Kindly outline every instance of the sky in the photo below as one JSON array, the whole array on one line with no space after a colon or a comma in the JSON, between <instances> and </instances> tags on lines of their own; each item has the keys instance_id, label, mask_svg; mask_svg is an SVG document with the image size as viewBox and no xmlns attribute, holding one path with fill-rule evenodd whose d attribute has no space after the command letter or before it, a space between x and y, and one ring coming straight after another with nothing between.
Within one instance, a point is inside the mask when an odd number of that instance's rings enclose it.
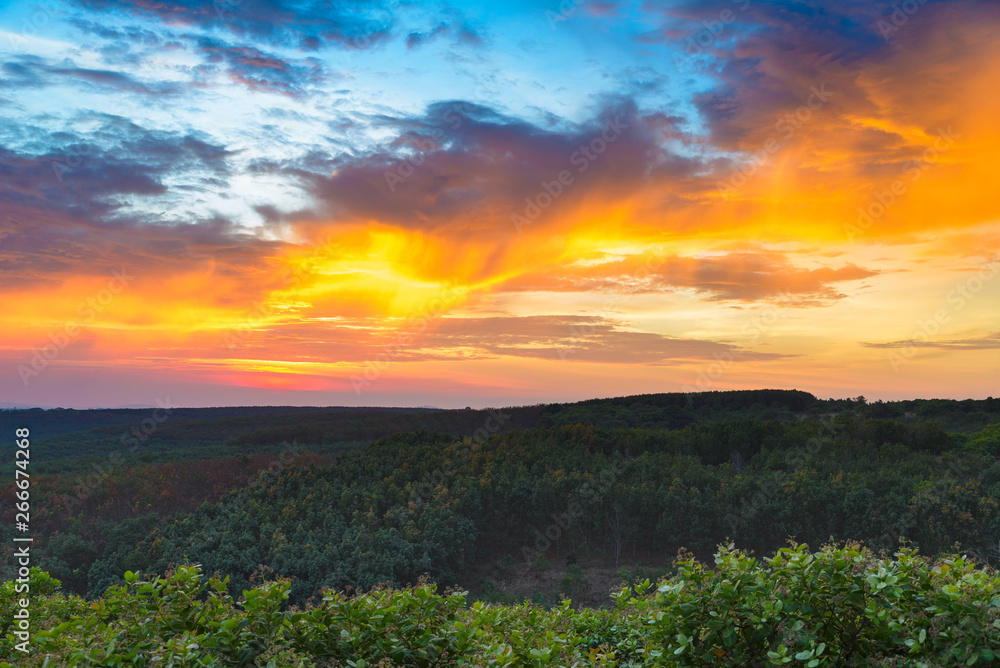
<instances>
[{"instance_id":1,"label":"sky","mask_svg":"<svg viewBox=\"0 0 1000 668\"><path fill-rule=\"evenodd\" d=\"M5 0L0 12L0 406L63 407L273 405L507 406L647 393L766 388L801 389L821 397L978 398L1000 395L1000 3L969 0L806 0L447 2L276 0Z\"/></svg>"}]
</instances>

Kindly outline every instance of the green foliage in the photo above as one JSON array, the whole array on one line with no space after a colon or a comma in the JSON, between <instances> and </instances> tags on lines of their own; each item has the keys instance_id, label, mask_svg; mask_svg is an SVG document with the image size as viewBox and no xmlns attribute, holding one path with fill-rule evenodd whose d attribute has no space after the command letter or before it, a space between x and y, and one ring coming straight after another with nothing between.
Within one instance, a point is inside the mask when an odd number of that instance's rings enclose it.
<instances>
[{"instance_id":1,"label":"green foliage","mask_svg":"<svg viewBox=\"0 0 1000 668\"><path fill-rule=\"evenodd\" d=\"M11 579L0 585L0 668L4 668L3 661L19 655L14 646L25 641L14 636L14 631L18 629L15 613L24 608L19 604L22 600L28 602L29 619L31 626L28 634L33 634L35 629L50 628L75 615L84 615L88 608L87 604L81 597L64 595L60 590L62 582L36 567L30 567L26 583Z\"/></svg>"},{"instance_id":2,"label":"green foliage","mask_svg":"<svg viewBox=\"0 0 1000 668\"><path fill-rule=\"evenodd\" d=\"M234 600L218 577L204 581L197 566L178 567L164 577L147 580L131 572L90 607L63 596L43 573L33 573L35 607L59 613L45 617L28 656L4 648L0 668L8 668L12 659L20 666L207 666L212 667L429 666L659 666L663 668L705 666L902 666L917 667L991 665L1000 654L1000 577L993 569L978 567L957 554L930 560L904 548L892 558L879 557L854 544L827 546L814 553L795 543L762 561L730 546L719 547L712 570L685 553L675 562L676 574L652 586L648 580L614 594L614 609L574 610L569 599L549 609L531 603L503 606L478 603L468 606L464 590L438 593L435 585L424 582L403 590L380 588L353 596L327 592L319 602L301 609L285 607L289 581L262 582Z\"/></svg>"},{"instance_id":3,"label":"green foliage","mask_svg":"<svg viewBox=\"0 0 1000 668\"><path fill-rule=\"evenodd\" d=\"M894 560L878 558L856 545L830 546L811 554L804 545L793 544L762 563L742 551L722 546L716 555L714 571L686 555L678 561L678 574L662 583L653 597L629 597L627 591L619 594L619 605L648 606L648 638L644 651L649 660L680 666L765 665L844 666L865 665L924 666L989 664L1000 651L1000 580L994 570L979 569L963 558L952 554L933 562L906 548L898 552Z\"/></svg>"},{"instance_id":4,"label":"green foliage","mask_svg":"<svg viewBox=\"0 0 1000 668\"><path fill-rule=\"evenodd\" d=\"M531 565L534 570L541 571L547 569L549 565L549 561L543 552L538 552L531 557Z\"/></svg>"},{"instance_id":5,"label":"green foliage","mask_svg":"<svg viewBox=\"0 0 1000 668\"><path fill-rule=\"evenodd\" d=\"M166 577L145 580L130 571L123 574L126 584L109 588L106 595L91 605L87 612L79 611L35 634L32 642L34 663L19 665L43 665L42 656L47 660L57 656L56 665L83 666L257 666L304 666L292 650L280 647L290 622L282 608L289 589L288 580L267 583L245 592L237 606L228 594L225 582L216 578L203 583L198 566L182 566L168 573Z\"/></svg>"},{"instance_id":6,"label":"green foliage","mask_svg":"<svg viewBox=\"0 0 1000 668\"><path fill-rule=\"evenodd\" d=\"M560 579L560 593L569 598L578 597L586 591L589 583L581 567L575 563L572 563L567 566L564 576Z\"/></svg>"},{"instance_id":7,"label":"green foliage","mask_svg":"<svg viewBox=\"0 0 1000 668\"><path fill-rule=\"evenodd\" d=\"M403 593L380 589L354 597L331 593L325 596L321 605L291 615L291 645L309 656L330 659L346 664L353 661L361 665L374 664L386 658L398 666L422 666L439 665L439 660L466 655L472 647L474 631L458 620L464 610L465 592L436 596L434 586L421 584Z\"/></svg>"},{"instance_id":8,"label":"green foliage","mask_svg":"<svg viewBox=\"0 0 1000 668\"><path fill-rule=\"evenodd\" d=\"M977 433L971 435L966 446L968 449L983 453L995 457L1000 458L1000 423L996 423L988 426Z\"/></svg>"}]
</instances>

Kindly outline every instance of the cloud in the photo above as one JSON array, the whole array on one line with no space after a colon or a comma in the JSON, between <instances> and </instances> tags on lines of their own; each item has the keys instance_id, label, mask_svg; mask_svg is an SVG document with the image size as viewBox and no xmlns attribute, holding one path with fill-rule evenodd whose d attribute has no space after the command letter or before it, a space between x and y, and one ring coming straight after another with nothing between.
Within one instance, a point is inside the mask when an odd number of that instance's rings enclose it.
<instances>
[{"instance_id":1,"label":"cloud","mask_svg":"<svg viewBox=\"0 0 1000 668\"><path fill-rule=\"evenodd\" d=\"M39 57L30 55L19 55L16 60L5 63L2 68L5 75L11 78L5 80L5 86L42 87L53 86L63 82L75 84L83 88L93 88L97 90L113 90L152 96L170 96L177 95L183 91L182 86L169 82L155 82L145 83L128 74L117 71L78 67L68 57L56 66Z\"/></svg>"},{"instance_id":2,"label":"cloud","mask_svg":"<svg viewBox=\"0 0 1000 668\"><path fill-rule=\"evenodd\" d=\"M655 333L630 330L622 322L599 316L524 316L520 317L446 318L433 332L427 345L433 349L467 349L490 354L553 360L564 359L608 363L656 364L674 360L713 359L712 355L734 350L732 346L713 341L672 337ZM781 354L748 352L745 359L768 360L787 356Z\"/></svg>"},{"instance_id":3,"label":"cloud","mask_svg":"<svg viewBox=\"0 0 1000 668\"><path fill-rule=\"evenodd\" d=\"M1000 5L969 0L924 3L885 37L879 22L891 18L898 5L812 0L808 2L732 2L720 0L681 4L646 3L644 16L659 27L641 36L642 43L681 52L673 67L707 84L691 97L706 131L701 145L705 162L710 166L682 184L681 196L647 203L633 214L638 218L657 216L669 210L679 225L725 233L740 224L753 239L764 231L774 240L777 220L791 238L858 240L850 227L893 183L902 193L863 234L866 241L898 241L908 234L936 232L996 219L996 209L973 183L989 180L1000 137L986 118L1000 108L997 96L982 81L1000 71L996 33L984 26L1000 21ZM957 137L949 144L941 136Z\"/></svg>"},{"instance_id":4,"label":"cloud","mask_svg":"<svg viewBox=\"0 0 1000 668\"><path fill-rule=\"evenodd\" d=\"M452 38L455 44L462 45L480 46L484 43L481 35L467 23L459 20L452 22L443 22L426 32L412 31L407 35L406 42L407 48L411 49L422 46L439 39Z\"/></svg>"},{"instance_id":5,"label":"cloud","mask_svg":"<svg viewBox=\"0 0 1000 668\"><path fill-rule=\"evenodd\" d=\"M142 127L142 121L96 112L11 122L0 148L0 290L42 297L121 263L143 268L149 310L138 299L114 322L141 332L155 329L207 343L261 300L288 306L246 345L256 355L334 362L372 359L394 335L384 318L403 312L435 286L453 279L471 294L530 301L533 293L690 294L702 302L694 319L761 300L802 307L831 305L867 287L859 282L877 275L864 254L844 252L842 229L932 144L937 127L953 124L965 143L940 157L865 233L872 241L901 241L940 227L996 218L985 174L994 165L996 41L986 20L995 11L966 1L927 4L887 41L877 31L883 9L859 2L730 2L648 3L643 11L657 29L640 37L645 48L681 44L708 29L712 37L681 74L698 80L699 94L675 102L687 89L652 65L630 65L585 89L587 102L575 108L562 104L563 89L545 77L562 56L525 66L538 75L531 122L509 110L513 96L470 103L460 85L406 98L402 110L363 102L317 60L292 51L334 46L359 50L395 35L409 47L408 64L362 61L390 71L357 86L404 76L406 67L433 69L444 45L483 41L472 22L443 10L405 29L393 3L370 5L262 0L235 2L89 0L78 4L115 15L78 17L76 27L102 40L103 63L95 67L83 47L62 63L22 54L3 65L0 87L22 95L59 84L120 99L123 92L142 96L143 112L177 112L169 131ZM518 357L649 364L710 357L729 348L725 343L636 331L626 322L602 317L535 315L441 319L399 358L414 361ZM288 96L269 109L249 105L239 123L214 115L230 91L200 90L208 79L227 78L243 88ZM825 85L833 95L784 137L778 124ZM773 137L781 142L731 193L718 189ZM581 9L608 18L609 45L622 38L617 7L599 2ZM193 85L148 80L152 66L195 75ZM336 255L320 258L309 243L327 234L341 243ZM308 265L309 280L291 288L280 270ZM715 34L706 26L728 9L736 19ZM646 274L646 248L670 249ZM198 356L198 347L170 341L178 355ZM988 338L946 342L954 346L991 345ZM109 345L93 345L90 355L117 354ZM116 25L122 20L152 19L141 27ZM545 307L556 311L565 300L549 297ZM218 198L192 214L201 196ZM262 220L260 234L245 231Z\"/></svg>"},{"instance_id":6,"label":"cloud","mask_svg":"<svg viewBox=\"0 0 1000 668\"><path fill-rule=\"evenodd\" d=\"M120 28L115 28L83 18L79 16L68 18L67 22L85 33L116 42L120 45L129 45L136 44L146 47L157 47L162 45L161 37L155 32L138 26L124 26Z\"/></svg>"},{"instance_id":7,"label":"cloud","mask_svg":"<svg viewBox=\"0 0 1000 668\"><path fill-rule=\"evenodd\" d=\"M0 292L49 288L84 277L105 275L111 270L126 265L142 269L144 276L156 275L161 278L177 277L207 268L221 275L237 274L247 279L247 290L267 288L267 275L255 276L261 265L261 256L273 253L276 245L247 234L227 221L203 221L198 224L150 224L146 221L121 219L104 221L72 216L73 211L64 212L12 205L4 202L0 204L0 220L5 231L0 252ZM206 288L204 295L208 298L211 291Z\"/></svg>"},{"instance_id":8,"label":"cloud","mask_svg":"<svg viewBox=\"0 0 1000 668\"><path fill-rule=\"evenodd\" d=\"M166 202L181 197L184 183L212 178L224 180L230 175L230 152L200 133L148 130L125 118L92 112L73 119L90 131L78 133L64 130L32 138L37 152L0 147L0 217L5 236L0 252L0 292L50 288L77 277L99 274L125 263L158 273L185 272L185 259L203 261L214 253L221 258L223 253L252 265L254 260L232 248L246 242L254 256L253 238L239 238L239 226L222 219L204 219L193 225L136 210L136 201L143 198L163 198Z\"/></svg>"},{"instance_id":9,"label":"cloud","mask_svg":"<svg viewBox=\"0 0 1000 668\"><path fill-rule=\"evenodd\" d=\"M709 301L756 301L777 298L799 305L826 305L847 296L832 286L836 283L859 280L875 276L878 272L862 268L850 263L838 268L820 267L811 269L795 266L784 253L758 250L754 251L730 252L716 256L700 257L639 255L595 264L579 264L540 274L527 274L504 285L506 291L609 292L636 294L692 289L705 294Z\"/></svg>"},{"instance_id":10,"label":"cloud","mask_svg":"<svg viewBox=\"0 0 1000 668\"><path fill-rule=\"evenodd\" d=\"M111 67L145 69L159 66L157 58L166 53L180 49L182 45L174 33L158 25L156 31L136 25L130 25L114 27L86 19L81 16L74 16L67 19L68 24L78 29L82 34L79 46L84 50L93 48L99 53L104 63ZM91 43L90 37L96 37L101 41L96 45Z\"/></svg>"},{"instance_id":11,"label":"cloud","mask_svg":"<svg viewBox=\"0 0 1000 668\"><path fill-rule=\"evenodd\" d=\"M239 354L250 360L277 347L293 352L295 361L314 363L359 363L387 355L395 362L413 362L488 359L504 356L548 360L570 360L605 363L660 364L672 361L714 359L715 355L739 349L721 342L669 336L632 330L624 322L600 316L542 315L538 316L441 317L422 327L419 319L388 328L383 321L339 319L332 323L292 321L274 324L247 341ZM763 361L780 359L791 355L741 351L741 359Z\"/></svg>"},{"instance_id":12,"label":"cloud","mask_svg":"<svg viewBox=\"0 0 1000 668\"><path fill-rule=\"evenodd\" d=\"M328 45L359 49L367 48L387 38L394 26L398 0L385 0L381 2L363 2L356 0L345 2L330 2L319 0L187 0L76 0L78 5L95 12L114 12L142 18L153 18L165 23L226 31L245 39L311 51Z\"/></svg>"},{"instance_id":13,"label":"cloud","mask_svg":"<svg viewBox=\"0 0 1000 668\"><path fill-rule=\"evenodd\" d=\"M49 84L30 63L16 62L5 62L0 68L4 76L0 81L0 87L7 88L24 88L31 87L38 88Z\"/></svg>"},{"instance_id":14,"label":"cloud","mask_svg":"<svg viewBox=\"0 0 1000 668\"><path fill-rule=\"evenodd\" d=\"M626 198L655 176L683 175L697 169L697 161L664 152L648 118L640 118L632 100L609 101L589 122L559 129L546 129L502 114L487 107L457 100L431 104L422 116L369 118L368 124L391 131L392 139L363 154L342 156L327 174L300 173L310 191L340 218L371 218L408 228L441 226L459 222L467 228L513 231L512 216L525 208L525 198L534 198L563 171L572 172L573 186L564 188L553 210L571 211L589 198ZM536 225L542 227L555 216L548 215ZM659 117L657 124L669 124L675 121ZM600 154L589 152L591 144L599 148Z\"/></svg>"},{"instance_id":15,"label":"cloud","mask_svg":"<svg viewBox=\"0 0 1000 668\"><path fill-rule=\"evenodd\" d=\"M952 339L937 341L902 340L885 342L861 342L864 347L881 349L920 348L954 351L967 351L1000 349L1000 331L985 336L966 339Z\"/></svg>"},{"instance_id":16,"label":"cloud","mask_svg":"<svg viewBox=\"0 0 1000 668\"><path fill-rule=\"evenodd\" d=\"M264 52L253 46L225 44L217 40L203 38L198 40L198 50L207 57L208 65L195 69L201 74L221 66L232 81L253 90L283 94L294 97L299 96L325 81L327 75L321 61L315 58L307 58L294 62Z\"/></svg>"},{"instance_id":17,"label":"cloud","mask_svg":"<svg viewBox=\"0 0 1000 668\"><path fill-rule=\"evenodd\" d=\"M16 205L48 212L61 211L72 216L106 216L128 208L128 203L112 198L117 195L163 195L170 192L165 182L169 176L173 180L185 173L192 173L201 178L209 175L223 177L228 174L228 150L195 133L182 133L144 129L130 120L112 114L84 114L87 125L97 126L87 134L59 131L46 137L47 152L34 154L0 147L0 204Z\"/></svg>"},{"instance_id":18,"label":"cloud","mask_svg":"<svg viewBox=\"0 0 1000 668\"><path fill-rule=\"evenodd\" d=\"M147 166L101 153L91 145L77 141L77 137L71 136L61 152L32 155L0 148L0 202L33 208L39 211L60 211L95 216L107 214L121 206L109 200L109 196L124 194L141 195L164 194L167 190L155 168L143 169Z\"/></svg>"}]
</instances>

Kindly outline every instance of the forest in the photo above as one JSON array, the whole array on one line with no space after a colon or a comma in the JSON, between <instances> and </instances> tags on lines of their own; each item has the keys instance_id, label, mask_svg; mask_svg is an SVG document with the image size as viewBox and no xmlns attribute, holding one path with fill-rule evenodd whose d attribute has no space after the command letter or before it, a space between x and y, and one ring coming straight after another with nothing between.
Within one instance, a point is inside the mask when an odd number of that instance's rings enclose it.
<instances>
[{"instance_id":1,"label":"forest","mask_svg":"<svg viewBox=\"0 0 1000 668\"><path fill-rule=\"evenodd\" d=\"M54 412L57 419L32 444L33 563L47 604L64 611L49 631L70 624L49 640L57 655L67 657L89 623L107 633L141 605L216 606L197 613L206 618L165 633L217 634L233 620L233 638L263 622L249 612L261 604L278 620L252 659L175 665L264 665L285 651L277 666L323 658L333 665L452 665L441 658L448 643L468 642L470 653L525 652L528 660L487 665L547 665L529 652L555 651L552 642L495 637L487 643L489 614L510 615L514 626L529 628L528 615L541 615L552 634L591 633L576 665L708 665L723 652L736 664L851 665L860 656L918 656L877 605L913 607L935 592L962 605L985 639L969 646L939 637L942 620L922 609L935 641L919 640L928 657L962 646L962 662L990 661L1000 645L1000 592L992 594L1000 559L1000 400L868 402L863 398L823 401L803 392L766 390L637 396L562 404L478 410L398 409L180 409L156 423L142 408L97 417L76 411L10 411L1 413L3 422L34 428ZM339 615L361 613L373 604L420 609L442 624L434 660L406 655L324 655L319 646ZM842 604L860 616L853 651L843 628L832 641L813 603L785 601L785 613L761 613L779 597L761 581L762 568L792 579L800 596L813 596L794 572L806 560L832 570L825 587L845 587ZM0 580L13 580L14 486L4 488ZM715 605L764 606L729 637L729 618L699 618ZM898 598L856 608L867 596L885 596L885 573L897 573ZM760 595L733 599L727 568ZM987 584L968 601L959 589L981 579ZM568 640L547 662L562 666L571 644ZM327 625L310 639L297 634L310 624ZM860 639L870 631L880 639L862 652ZM680 609L668 626L656 611ZM653 661L660 649L679 663ZM79 665L125 665L79 658Z\"/></svg>"}]
</instances>

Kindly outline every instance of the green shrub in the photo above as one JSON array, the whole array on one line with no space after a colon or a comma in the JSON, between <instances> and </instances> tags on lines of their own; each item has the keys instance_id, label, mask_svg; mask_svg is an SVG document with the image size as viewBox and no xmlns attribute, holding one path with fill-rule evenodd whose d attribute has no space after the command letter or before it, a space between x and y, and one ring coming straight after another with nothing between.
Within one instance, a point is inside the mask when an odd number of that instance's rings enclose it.
<instances>
[{"instance_id":1,"label":"green shrub","mask_svg":"<svg viewBox=\"0 0 1000 668\"><path fill-rule=\"evenodd\" d=\"M720 548L712 571L688 556L679 560L677 575L661 583L654 597L630 603L650 606L647 615L649 639L644 651L649 659L676 666L763 665L847 666L862 665L946 666L987 664L1000 654L1000 581L995 572L980 568L959 556L947 556L933 562L905 548L892 560L879 558L858 545L829 546L814 554L803 545L791 545L763 563L731 546Z\"/></svg>"},{"instance_id":2,"label":"green shrub","mask_svg":"<svg viewBox=\"0 0 1000 668\"><path fill-rule=\"evenodd\" d=\"M855 544L826 546L814 554L804 545L792 545L761 561L731 546L719 547L712 569L683 553L675 564L676 573L651 586L648 579L614 594L614 609L574 610L569 599L549 609L528 601L516 605L468 604L466 592L439 592L426 581L404 590L378 589L352 596L327 592L319 604L300 609L286 608L289 580L260 583L234 601L224 580L202 577L199 566L182 566L162 578L144 579L132 573L93 604L59 593L59 582L36 570L31 574L33 622L38 624L28 657L3 644L0 666L127 666L315 668L331 666L423 668L461 666L533 667L550 666L660 667L723 666L884 666L922 668L995 664L1000 653L1000 576L955 554L931 560L903 548L892 558L880 557ZM6 620L11 617L13 582L0 586L0 600Z\"/></svg>"},{"instance_id":3,"label":"green shrub","mask_svg":"<svg viewBox=\"0 0 1000 668\"><path fill-rule=\"evenodd\" d=\"M75 615L84 615L88 609L87 603L80 597L63 595L60 590L62 582L36 567L30 567L27 583L8 581L0 585L0 666L5 658L15 658L21 654L14 647L24 641L14 635L16 628L15 612L22 607L17 603L24 598L31 602L28 608L30 616L29 638L39 630L52 627ZM27 592L22 588L26 583L28 587Z\"/></svg>"},{"instance_id":4,"label":"green shrub","mask_svg":"<svg viewBox=\"0 0 1000 668\"><path fill-rule=\"evenodd\" d=\"M543 570L547 568L549 564L548 560L542 552L538 552L531 557L531 566L536 570Z\"/></svg>"},{"instance_id":5,"label":"green shrub","mask_svg":"<svg viewBox=\"0 0 1000 668\"><path fill-rule=\"evenodd\" d=\"M1000 456L1000 423L987 426L979 432L971 435L965 447L970 450L987 454L994 457Z\"/></svg>"},{"instance_id":6,"label":"green shrub","mask_svg":"<svg viewBox=\"0 0 1000 668\"><path fill-rule=\"evenodd\" d=\"M566 571L560 582L560 592L568 597L576 597L583 593L586 589L589 583L581 567L575 563L573 563L567 566Z\"/></svg>"}]
</instances>

